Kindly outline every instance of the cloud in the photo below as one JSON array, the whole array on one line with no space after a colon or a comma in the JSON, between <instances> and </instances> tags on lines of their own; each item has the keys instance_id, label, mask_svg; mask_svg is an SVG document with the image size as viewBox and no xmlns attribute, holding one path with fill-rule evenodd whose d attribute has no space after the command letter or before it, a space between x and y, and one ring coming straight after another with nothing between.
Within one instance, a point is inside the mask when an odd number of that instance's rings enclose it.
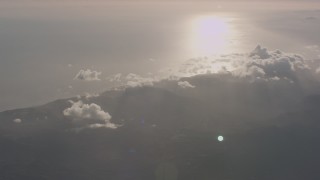
<instances>
[{"instance_id":1,"label":"cloud","mask_svg":"<svg viewBox=\"0 0 320 180\"><path fill-rule=\"evenodd\" d=\"M78 95L75 97L79 100L83 99L83 98L88 101L89 100L93 99L91 98L96 98L100 96L100 94L96 93L90 93L86 92L82 95Z\"/></svg>"},{"instance_id":2,"label":"cloud","mask_svg":"<svg viewBox=\"0 0 320 180\"><path fill-rule=\"evenodd\" d=\"M250 52L249 58L243 58L246 60L238 62L233 61L236 65L235 68L232 72L233 75L242 77L246 76L247 77L249 76L255 78L260 78L268 80L275 78L282 78L289 79L293 81L297 80L299 73L310 70L309 66L305 62L302 56L294 54L286 54L278 50L274 51L269 51L265 48L258 46L251 54Z\"/></svg>"},{"instance_id":3,"label":"cloud","mask_svg":"<svg viewBox=\"0 0 320 180\"><path fill-rule=\"evenodd\" d=\"M237 76L238 77L245 77L262 78L266 74L262 68L255 66L247 66L249 67L243 66L245 67L238 68L235 72L234 70L233 75Z\"/></svg>"},{"instance_id":4,"label":"cloud","mask_svg":"<svg viewBox=\"0 0 320 180\"><path fill-rule=\"evenodd\" d=\"M320 74L320 67L316 69L316 73L319 74Z\"/></svg>"},{"instance_id":5,"label":"cloud","mask_svg":"<svg viewBox=\"0 0 320 180\"><path fill-rule=\"evenodd\" d=\"M264 59L270 58L271 56L267 49L266 48L262 48L259 44L250 54L249 57Z\"/></svg>"},{"instance_id":6,"label":"cloud","mask_svg":"<svg viewBox=\"0 0 320 180\"><path fill-rule=\"evenodd\" d=\"M99 77L101 74L101 72L95 71L89 69L85 70L81 69L75 77L74 79L78 80L91 81L98 81L100 80Z\"/></svg>"},{"instance_id":7,"label":"cloud","mask_svg":"<svg viewBox=\"0 0 320 180\"><path fill-rule=\"evenodd\" d=\"M93 103L89 104L85 104L81 101L77 101L79 102L71 102L72 106L64 110L63 113L65 116L73 118L74 122L76 122L85 123L86 127L91 128L105 127L108 128L117 128L117 125L114 124L110 122L111 116L109 113L102 110L100 106L96 104Z\"/></svg>"},{"instance_id":8,"label":"cloud","mask_svg":"<svg viewBox=\"0 0 320 180\"><path fill-rule=\"evenodd\" d=\"M85 92L84 97L88 100L92 98L99 97L100 95L101 94L93 93L86 93Z\"/></svg>"},{"instance_id":9,"label":"cloud","mask_svg":"<svg viewBox=\"0 0 320 180\"><path fill-rule=\"evenodd\" d=\"M122 74L120 73L116 73L118 74L115 74L111 76L106 78L108 80L111 82L121 82Z\"/></svg>"},{"instance_id":10,"label":"cloud","mask_svg":"<svg viewBox=\"0 0 320 180\"><path fill-rule=\"evenodd\" d=\"M119 126L116 125L112 123L107 123L103 124L95 123L96 124L91 124L87 127L93 129L102 128L106 128L115 129L119 127Z\"/></svg>"},{"instance_id":11,"label":"cloud","mask_svg":"<svg viewBox=\"0 0 320 180\"><path fill-rule=\"evenodd\" d=\"M146 78L136 74L132 73L131 73L127 75L125 79L127 80L126 85L129 87L136 87L149 86L153 86L154 79L152 78Z\"/></svg>"},{"instance_id":12,"label":"cloud","mask_svg":"<svg viewBox=\"0 0 320 180\"><path fill-rule=\"evenodd\" d=\"M320 46L316 45L308 45L310 46L306 46L305 48L316 52L320 52Z\"/></svg>"},{"instance_id":13,"label":"cloud","mask_svg":"<svg viewBox=\"0 0 320 180\"><path fill-rule=\"evenodd\" d=\"M192 88L196 87L188 82L197 82L196 88L201 88L201 83L188 79L194 77L217 77L226 81L241 83L254 83L269 82L271 83L264 83L271 88L290 89L293 84L301 88L313 91L314 88L309 86L316 86L313 82L319 81L317 76L314 75L316 70L309 67L314 67L310 63L301 56L296 54L286 53L279 50L269 50L259 45L251 51L247 53L233 53L204 57L192 58L180 64L153 73L152 75L145 77L132 73L125 75L116 74L113 79L119 82L120 88L136 87L149 86L162 87L166 86L166 82L176 84L183 88Z\"/></svg>"},{"instance_id":14,"label":"cloud","mask_svg":"<svg viewBox=\"0 0 320 180\"><path fill-rule=\"evenodd\" d=\"M156 81L156 78L150 76L153 74L149 74L150 77L144 77L140 75L132 73L130 73L126 75L122 75L121 73L118 73L105 78L111 82L116 83L116 85L121 86L124 88L133 87L134 87L153 86L155 81Z\"/></svg>"},{"instance_id":15,"label":"cloud","mask_svg":"<svg viewBox=\"0 0 320 180\"><path fill-rule=\"evenodd\" d=\"M251 53L238 53L226 54L218 56L208 57L202 57L190 59L175 68L171 68L163 79L178 80L184 77L190 77L198 75L211 74L229 74L237 78L249 79L250 81L259 80L264 80L287 79L291 81L296 81L299 75L299 74L310 71L310 68L302 56L295 54L288 54L278 50L271 51L258 45Z\"/></svg>"},{"instance_id":16,"label":"cloud","mask_svg":"<svg viewBox=\"0 0 320 180\"><path fill-rule=\"evenodd\" d=\"M22 120L18 118L17 118L13 120L14 123L18 123L18 124L22 122Z\"/></svg>"},{"instance_id":17,"label":"cloud","mask_svg":"<svg viewBox=\"0 0 320 180\"><path fill-rule=\"evenodd\" d=\"M76 102L73 102L71 107L64 110L63 112L65 116L69 116L74 118L77 119L95 119L103 121L112 119L111 118L111 117L109 114L109 113L103 111L99 105L93 103L91 104L84 104L80 101Z\"/></svg>"},{"instance_id":18,"label":"cloud","mask_svg":"<svg viewBox=\"0 0 320 180\"><path fill-rule=\"evenodd\" d=\"M187 81L179 81L178 84L181 88L194 88L196 87L192 85Z\"/></svg>"}]
</instances>

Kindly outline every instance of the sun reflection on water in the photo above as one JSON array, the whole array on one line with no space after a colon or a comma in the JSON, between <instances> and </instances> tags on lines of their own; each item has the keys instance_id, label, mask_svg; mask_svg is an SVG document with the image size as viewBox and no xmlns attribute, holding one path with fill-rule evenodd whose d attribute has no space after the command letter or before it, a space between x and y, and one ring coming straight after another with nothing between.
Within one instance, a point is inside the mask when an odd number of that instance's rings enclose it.
<instances>
[{"instance_id":1,"label":"sun reflection on water","mask_svg":"<svg viewBox=\"0 0 320 180\"><path fill-rule=\"evenodd\" d=\"M191 21L191 27L192 31L191 38L191 45L194 56L200 56L216 54L226 53L228 49L233 42L232 41L235 35L235 30L231 23L232 19L225 18L216 16L198 16Z\"/></svg>"}]
</instances>

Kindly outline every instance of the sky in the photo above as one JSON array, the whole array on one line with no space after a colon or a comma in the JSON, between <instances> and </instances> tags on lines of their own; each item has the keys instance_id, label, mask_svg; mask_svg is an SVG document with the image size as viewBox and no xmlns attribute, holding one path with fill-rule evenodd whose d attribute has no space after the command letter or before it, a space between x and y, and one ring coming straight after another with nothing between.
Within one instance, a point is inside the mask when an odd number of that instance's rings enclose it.
<instances>
[{"instance_id":1,"label":"sky","mask_svg":"<svg viewBox=\"0 0 320 180\"><path fill-rule=\"evenodd\" d=\"M180 64L192 58L224 54L250 52L259 44L269 48L300 54L310 60L319 59L319 51L320 37L317 35L320 29L320 5L315 1L286 1L274 3L231 1L227 3L216 2L177 2L173 3L153 1L143 2L116 2L102 1L93 3L73 1L56 3L49 1L16 2L0 1L0 94L1 98L0 111L17 108L39 105L57 99L75 96L81 94L102 92L115 86L115 82L110 82L110 77L119 73L126 74L133 73L148 77Z\"/></svg>"}]
</instances>

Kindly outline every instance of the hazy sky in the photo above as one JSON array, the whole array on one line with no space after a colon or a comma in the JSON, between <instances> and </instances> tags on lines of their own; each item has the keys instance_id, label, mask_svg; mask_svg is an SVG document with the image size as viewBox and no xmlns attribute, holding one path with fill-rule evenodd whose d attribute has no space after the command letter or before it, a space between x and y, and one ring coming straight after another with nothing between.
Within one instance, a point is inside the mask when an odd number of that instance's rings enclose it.
<instances>
[{"instance_id":1,"label":"hazy sky","mask_svg":"<svg viewBox=\"0 0 320 180\"><path fill-rule=\"evenodd\" d=\"M286 180L319 179L320 123L320 3L316 0L282 0L258 1L254 0L170 1L150 0L146 1L72 0L0 0L0 179L72 179L83 180L92 179L137 180L168 179L172 180L217 179L281 179Z\"/></svg>"},{"instance_id":2,"label":"hazy sky","mask_svg":"<svg viewBox=\"0 0 320 180\"><path fill-rule=\"evenodd\" d=\"M196 2L156 3L134 2L111 3L107 2L101 3L76 2L46 3L38 1L17 2L0 1L0 106L0 111L15 108L41 104L59 98L74 96L86 92L102 92L113 85L105 78L116 73L134 73L145 75L173 65L194 57L207 56L217 53L249 52L258 44L288 52L300 53L309 59L317 59L319 54L317 47L320 43L320 38L317 34L320 30L320 5L315 1L289 1L269 3L230 1L230 3L221 3L217 1L211 3L205 2L200 3ZM93 71L100 72L99 81L83 81L73 79L81 69L89 69ZM215 34L207 31L212 30Z\"/></svg>"}]
</instances>

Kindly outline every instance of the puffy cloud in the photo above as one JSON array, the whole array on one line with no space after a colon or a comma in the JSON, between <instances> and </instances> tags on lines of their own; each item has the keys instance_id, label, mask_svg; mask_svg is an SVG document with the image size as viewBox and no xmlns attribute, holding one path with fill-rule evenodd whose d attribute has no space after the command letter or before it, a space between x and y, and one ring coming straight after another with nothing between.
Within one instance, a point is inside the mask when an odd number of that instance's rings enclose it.
<instances>
[{"instance_id":1,"label":"puffy cloud","mask_svg":"<svg viewBox=\"0 0 320 180\"><path fill-rule=\"evenodd\" d=\"M111 118L111 117L108 113L103 111L99 105L93 103L91 104L84 104L80 101L76 102L73 102L71 107L64 110L63 112L65 116L69 116L74 118L77 119L95 119L103 121L112 119Z\"/></svg>"},{"instance_id":2,"label":"puffy cloud","mask_svg":"<svg viewBox=\"0 0 320 180\"><path fill-rule=\"evenodd\" d=\"M15 123L21 123L23 121L21 119L17 118L12 121Z\"/></svg>"},{"instance_id":3,"label":"puffy cloud","mask_svg":"<svg viewBox=\"0 0 320 180\"><path fill-rule=\"evenodd\" d=\"M234 70L233 75L240 77L247 77L260 78L262 77L266 75L264 74L266 74L262 68L255 66L244 67L246 66L239 68L235 71Z\"/></svg>"},{"instance_id":4,"label":"puffy cloud","mask_svg":"<svg viewBox=\"0 0 320 180\"><path fill-rule=\"evenodd\" d=\"M93 103L89 104L85 104L81 101L77 101L79 102L71 102L72 106L64 110L63 113L65 116L73 118L75 122L84 122L88 128L96 128L101 127L112 128L116 128L118 127L114 124L110 122L111 117L109 113L102 110L100 106L96 104Z\"/></svg>"},{"instance_id":5,"label":"puffy cloud","mask_svg":"<svg viewBox=\"0 0 320 180\"><path fill-rule=\"evenodd\" d=\"M249 56L254 58L265 59L270 58L271 56L266 48L262 48L259 44L250 54Z\"/></svg>"},{"instance_id":6,"label":"puffy cloud","mask_svg":"<svg viewBox=\"0 0 320 180\"><path fill-rule=\"evenodd\" d=\"M285 53L278 50L269 50L259 45L251 52L247 53L233 53L220 55L216 55L211 57L199 57L190 59L178 65L161 70L152 74L152 76L144 77L131 73L125 76L118 74L113 76L112 81L117 82L120 87L131 87L154 86L158 86L158 82L165 80L179 82L182 78L186 78L201 75L221 75L220 77L225 76L233 79L239 81L245 80L251 83L265 81L285 81L291 84L299 81L305 84L305 80L312 77L315 69L311 69L308 64L309 64L301 55ZM180 84L185 87L190 87L185 83Z\"/></svg>"},{"instance_id":7,"label":"puffy cloud","mask_svg":"<svg viewBox=\"0 0 320 180\"><path fill-rule=\"evenodd\" d=\"M102 73L97 71L91 70L90 69L84 70L83 69L79 71L77 75L76 75L74 79L78 80L91 81L98 81L100 80L99 77L101 74Z\"/></svg>"},{"instance_id":8,"label":"puffy cloud","mask_svg":"<svg viewBox=\"0 0 320 180\"><path fill-rule=\"evenodd\" d=\"M192 85L187 81L179 81L178 84L181 88L194 88L196 87Z\"/></svg>"},{"instance_id":9,"label":"puffy cloud","mask_svg":"<svg viewBox=\"0 0 320 180\"><path fill-rule=\"evenodd\" d=\"M242 61L236 63L237 66L235 68L232 72L233 75L243 77L243 73L248 76L261 78L266 79L272 79L276 77L279 78L285 78L294 81L296 81L298 74L306 70L310 69L301 56L294 54L286 54L278 50L274 51L269 51L266 49L259 46L249 55L249 57Z\"/></svg>"},{"instance_id":10,"label":"puffy cloud","mask_svg":"<svg viewBox=\"0 0 320 180\"><path fill-rule=\"evenodd\" d=\"M235 77L248 79L253 80L257 79L261 80L265 80L286 79L292 81L296 81L299 74L305 71L309 71L310 69L306 62L304 61L303 57L295 54L287 54L280 51L279 50L271 51L258 45L251 53L244 53L242 54L238 53L221 55L219 56L194 58L187 61L182 64L176 68L169 71L167 71L167 75L164 79L172 79L172 77L177 80L183 77L189 77L204 74L230 74Z\"/></svg>"}]
</instances>

